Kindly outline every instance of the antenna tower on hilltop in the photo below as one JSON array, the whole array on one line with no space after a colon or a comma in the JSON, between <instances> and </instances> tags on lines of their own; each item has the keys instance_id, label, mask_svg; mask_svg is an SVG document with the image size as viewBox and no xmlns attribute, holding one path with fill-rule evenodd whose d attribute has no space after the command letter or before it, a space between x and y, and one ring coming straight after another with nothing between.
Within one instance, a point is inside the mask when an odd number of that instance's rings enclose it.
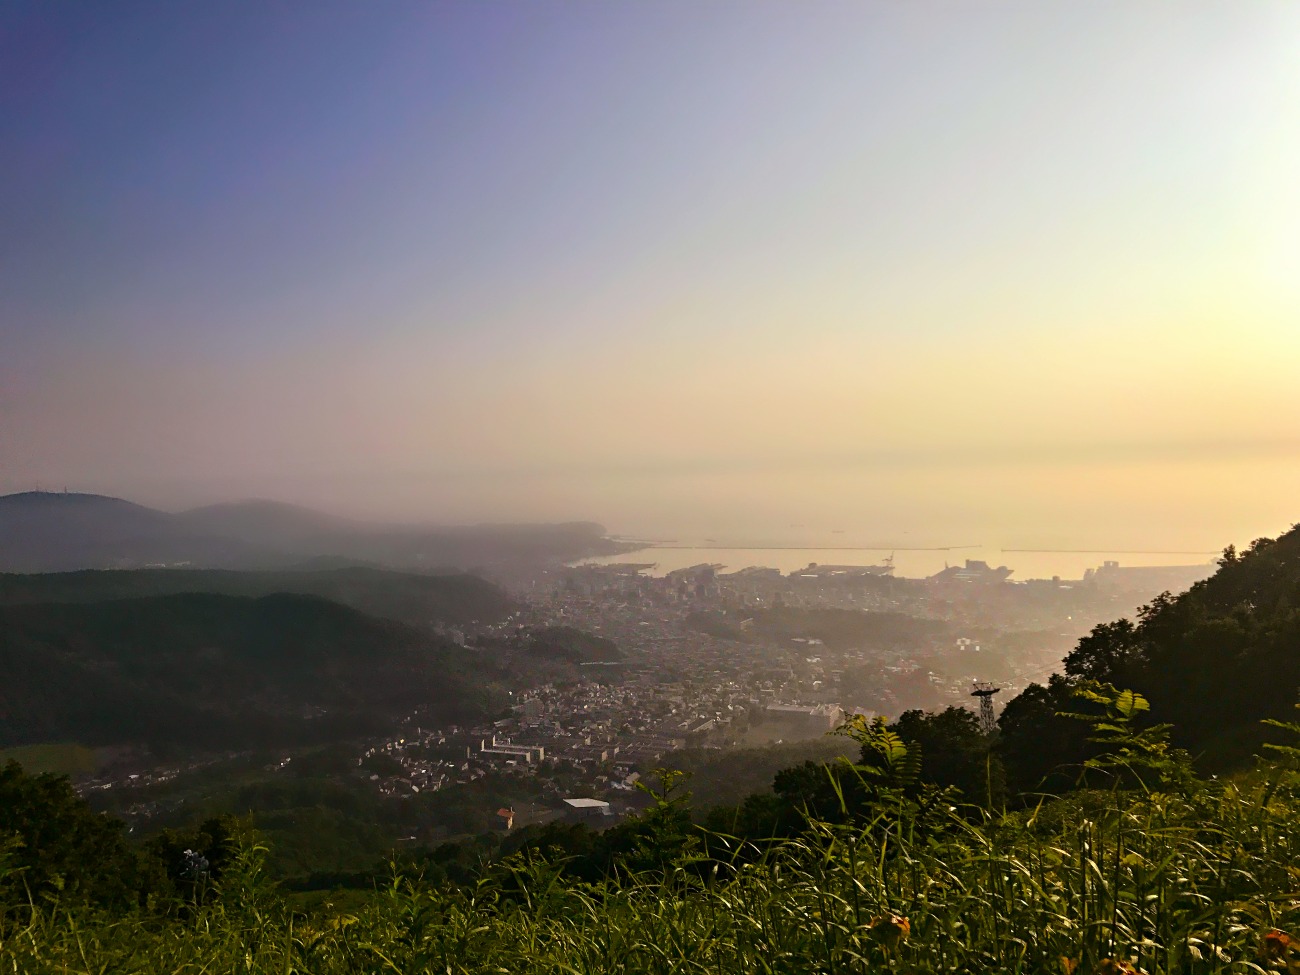
<instances>
[{"instance_id":1,"label":"antenna tower on hilltop","mask_svg":"<svg viewBox=\"0 0 1300 975\"><path fill-rule=\"evenodd\" d=\"M987 736L996 732L997 724L991 697L1001 689L992 683L975 681L973 685L972 696L979 698L980 702L979 720L982 733Z\"/></svg>"}]
</instances>

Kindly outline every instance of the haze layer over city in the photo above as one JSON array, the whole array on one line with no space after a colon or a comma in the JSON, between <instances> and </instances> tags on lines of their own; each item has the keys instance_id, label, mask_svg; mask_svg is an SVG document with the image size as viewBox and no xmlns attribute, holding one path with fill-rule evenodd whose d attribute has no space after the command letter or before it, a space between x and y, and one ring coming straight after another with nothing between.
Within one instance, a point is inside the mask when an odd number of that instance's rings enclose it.
<instances>
[{"instance_id":1,"label":"haze layer over city","mask_svg":"<svg viewBox=\"0 0 1300 975\"><path fill-rule=\"evenodd\" d=\"M0 158L0 491L67 490L115 495L168 510L254 497L304 504L344 517L422 523L595 520L616 535L704 544L1129 550L1205 553L1287 527L1300 489L1300 182L1300 8L1289 4L386 4L54 5L14 3L0 13L0 121L8 149Z\"/></svg>"}]
</instances>

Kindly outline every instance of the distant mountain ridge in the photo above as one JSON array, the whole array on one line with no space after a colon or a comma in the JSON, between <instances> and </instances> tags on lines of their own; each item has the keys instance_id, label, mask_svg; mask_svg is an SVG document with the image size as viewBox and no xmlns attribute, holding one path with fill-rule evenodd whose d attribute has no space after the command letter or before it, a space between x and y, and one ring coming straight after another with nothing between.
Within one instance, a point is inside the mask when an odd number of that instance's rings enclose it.
<instances>
[{"instance_id":1,"label":"distant mountain ridge","mask_svg":"<svg viewBox=\"0 0 1300 975\"><path fill-rule=\"evenodd\" d=\"M197 535L178 517L117 498L77 493L28 492L0 497L0 570L24 572L64 571L87 568L131 568L154 564L190 563L216 567L266 568L287 561L287 554L230 537Z\"/></svg>"},{"instance_id":2,"label":"distant mountain ridge","mask_svg":"<svg viewBox=\"0 0 1300 975\"><path fill-rule=\"evenodd\" d=\"M484 525L437 527L373 524L336 517L293 505L270 501L249 501L214 505L173 514L112 497L78 493L26 492L0 496L0 572L41 572L165 566L242 569L281 569L325 559L332 564L368 564L420 570L467 568L522 561L545 562L566 561L619 551L626 547L607 538L603 526L587 522L527 525Z\"/></svg>"}]
</instances>

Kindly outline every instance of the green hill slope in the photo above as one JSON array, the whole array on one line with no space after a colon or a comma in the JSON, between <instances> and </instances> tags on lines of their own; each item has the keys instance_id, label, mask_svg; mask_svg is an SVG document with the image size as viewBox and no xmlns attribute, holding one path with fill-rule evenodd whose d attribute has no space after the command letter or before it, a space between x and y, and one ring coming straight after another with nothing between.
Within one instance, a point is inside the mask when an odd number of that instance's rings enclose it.
<instances>
[{"instance_id":1,"label":"green hill slope","mask_svg":"<svg viewBox=\"0 0 1300 975\"><path fill-rule=\"evenodd\" d=\"M1174 744L1190 750L1205 769L1223 771L1247 763L1270 733L1261 720L1288 718L1300 687L1300 525L1276 539L1258 539L1243 554L1228 548L1216 573L1177 597L1164 594L1140 611L1135 621L1124 619L1095 627L1066 659L1065 675L1054 677L1046 687L1034 685L1008 703L1000 721L1000 747L1015 785L1028 789L1054 766L1081 760L1087 752L1078 723L1058 717L1058 712L1077 710L1072 691L1080 682L1093 680L1135 690L1149 699L1153 721L1172 723Z\"/></svg>"},{"instance_id":2,"label":"green hill slope","mask_svg":"<svg viewBox=\"0 0 1300 975\"><path fill-rule=\"evenodd\" d=\"M463 675L459 649L398 623L373 618L347 607L314 597L282 594L255 599L208 594L189 594L91 604L37 604L0 608L0 747L47 741L76 741L87 745L144 744L156 749L217 749L326 741L389 725L393 717L425 706L446 720L476 717L484 707L483 696Z\"/></svg>"},{"instance_id":3,"label":"green hill slope","mask_svg":"<svg viewBox=\"0 0 1300 975\"><path fill-rule=\"evenodd\" d=\"M515 604L500 588L478 577L462 574L428 575L352 567L321 571L252 571L167 569L101 570L32 574L0 574L0 606L32 603L93 602L198 592L247 597L258 597L281 592L315 596L337 602L371 615L418 626L498 621L514 610Z\"/></svg>"},{"instance_id":4,"label":"green hill slope","mask_svg":"<svg viewBox=\"0 0 1300 975\"><path fill-rule=\"evenodd\" d=\"M1153 718L1174 723L1177 743L1226 761L1259 745L1261 718L1286 718L1295 702L1300 682L1300 526L1276 539L1259 539L1241 555L1229 548L1217 573L1177 598L1161 597L1144 609L1134 624L1124 621L1094 630L1067 659L1066 672L1073 677L1094 678L1137 690L1151 698Z\"/></svg>"},{"instance_id":5,"label":"green hill slope","mask_svg":"<svg viewBox=\"0 0 1300 975\"><path fill-rule=\"evenodd\" d=\"M623 660L623 654L612 640L568 626L548 626L535 628L529 632L525 645L528 653L540 658L579 664L595 662L611 663Z\"/></svg>"}]
</instances>

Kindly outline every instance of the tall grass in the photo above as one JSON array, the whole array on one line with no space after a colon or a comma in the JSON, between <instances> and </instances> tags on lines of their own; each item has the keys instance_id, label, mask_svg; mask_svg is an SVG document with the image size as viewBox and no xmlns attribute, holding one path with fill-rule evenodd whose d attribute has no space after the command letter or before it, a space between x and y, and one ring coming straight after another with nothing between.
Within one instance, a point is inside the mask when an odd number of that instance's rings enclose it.
<instances>
[{"instance_id":1,"label":"tall grass","mask_svg":"<svg viewBox=\"0 0 1300 975\"><path fill-rule=\"evenodd\" d=\"M728 862L697 861L609 884L585 885L564 879L563 865L538 857L512 859L471 889L436 889L399 877L352 914L326 907L310 914L294 913L259 876L260 850L248 850L225 875L218 896L179 919L152 916L102 917L50 903L0 921L0 971L19 973L525 973L688 973L776 975L780 973L945 972L1119 972L1123 962L1147 973L1300 972L1300 957L1276 931L1300 931L1300 806L1293 774L1275 764L1238 780L1194 784L1174 794L1083 792L1016 814L951 816L946 829L921 831L907 818L885 816L853 827L814 823L804 836Z\"/></svg>"}]
</instances>

